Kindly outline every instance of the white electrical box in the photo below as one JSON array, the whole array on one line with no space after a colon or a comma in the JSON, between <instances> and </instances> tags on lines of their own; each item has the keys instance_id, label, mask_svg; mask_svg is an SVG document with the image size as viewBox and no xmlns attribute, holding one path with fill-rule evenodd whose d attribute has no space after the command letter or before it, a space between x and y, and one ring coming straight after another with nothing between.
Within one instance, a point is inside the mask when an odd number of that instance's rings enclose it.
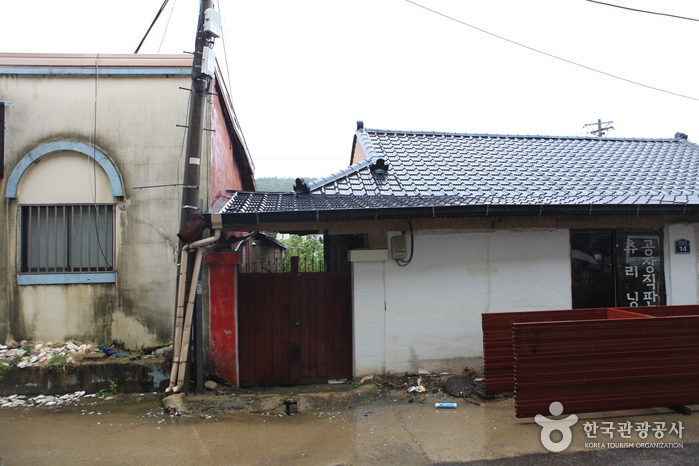
<instances>
[{"instance_id":1,"label":"white electrical box","mask_svg":"<svg viewBox=\"0 0 699 466\"><path fill-rule=\"evenodd\" d=\"M204 22L203 31L208 34L216 38L220 38L222 34L222 25L221 16L219 12L214 9L210 8L205 11L204 16Z\"/></svg>"},{"instance_id":2,"label":"white electrical box","mask_svg":"<svg viewBox=\"0 0 699 466\"><path fill-rule=\"evenodd\" d=\"M395 260L403 260L407 259L408 255L407 244L407 237L403 236L395 236L391 238L391 246L390 250L391 254L391 258Z\"/></svg>"},{"instance_id":3,"label":"white electrical box","mask_svg":"<svg viewBox=\"0 0 699 466\"><path fill-rule=\"evenodd\" d=\"M203 51L202 64L202 73L211 77L215 79L216 61L215 52L208 47L204 47Z\"/></svg>"}]
</instances>

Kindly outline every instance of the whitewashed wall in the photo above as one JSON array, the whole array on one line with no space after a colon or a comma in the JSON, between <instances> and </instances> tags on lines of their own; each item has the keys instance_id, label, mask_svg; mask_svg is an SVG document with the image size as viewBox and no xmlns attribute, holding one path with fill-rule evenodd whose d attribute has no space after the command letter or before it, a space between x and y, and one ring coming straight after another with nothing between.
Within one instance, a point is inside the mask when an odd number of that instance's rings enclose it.
<instances>
[{"instance_id":1,"label":"whitewashed wall","mask_svg":"<svg viewBox=\"0 0 699 466\"><path fill-rule=\"evenodd\" d=\"M667 303L671 305L677 305L696 304L699 300L699 291L697 285L698 276L697 265L697 232L694 224L674 224L668 226L665 231L665 275L667 286ZM690 241L690 254L676 254L675 249L675 241L683 239Z\"/></svg>"},{"instance_id":2,"label":"whitewashed wall","mask_svg":"<svg viewBox=\"0 0 699 466\"><path fill-rule=\"evenodd\" d=\"M463 365L478 366L482 364L482 342L481 313L557 309L571 308L570 250L568 230L516 230L467 232L463 231L416 232L413 260L406 268L387 258L387 251L350 256L353 263L355 372L357 376L372 373L398 373L422 370L436 371L457 369Z\"/></svg>"}]
</instances>

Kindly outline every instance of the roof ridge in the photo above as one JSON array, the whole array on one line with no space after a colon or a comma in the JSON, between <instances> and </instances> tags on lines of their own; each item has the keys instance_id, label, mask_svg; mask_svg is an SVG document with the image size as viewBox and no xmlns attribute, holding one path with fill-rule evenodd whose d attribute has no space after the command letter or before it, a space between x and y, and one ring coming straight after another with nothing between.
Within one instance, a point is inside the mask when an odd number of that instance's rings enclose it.
<instances>
[{"instance_id":1,"label":"roof ridge","mask_svg":"<svg viewBox=\"0 0 699 466\"><path fill-rule=\"evenodd\" d=\"M340 170L332 174L309 183L308 184L309 190L312 192L340 179L357 172L363 168L369 166L373 160L365 159L350 166Z\"/></svg>"},{"instance_id":2,"label":"roof ridge","mask_svg":"<svg viewBox=\"0 0 699 466\"><path fill-rule=\"evenodd\" d=\"M319 179L308 184L309 190L312 192L341 179L362 169L372 164L375 158L378 158L370 138L369 137L365 128L361 128L355 132L355 136L359 142L365 154L365 159L362 160L346 168L340 170L326 177Z\"/></svg>"},{"instance_id":3,"label":"roof ridge","mask_svg":"<svg viewBox=\"0 0 699 466\"><path fill-rule=\"evenodd\" d=\"M634 138L612 137L582 136L566 136L546 135L524 134L475 133L444 132L430 131L395 130L364 128L356 132L357 134L361 131L367 132L394 134L417 135L461 136L470 137L507 138L532 139L555 139L578 140L622 141L660 141L665 142L679 140L673 137L667 138Z\"/></svg>"}]
</instances>

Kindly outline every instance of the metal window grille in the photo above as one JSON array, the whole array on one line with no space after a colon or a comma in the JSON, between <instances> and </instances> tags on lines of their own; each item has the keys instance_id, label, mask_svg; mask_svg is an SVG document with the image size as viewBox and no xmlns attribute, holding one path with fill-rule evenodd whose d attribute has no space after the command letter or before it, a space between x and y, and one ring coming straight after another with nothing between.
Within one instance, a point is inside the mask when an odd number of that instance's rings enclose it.
<instances>
[{"instance_id":1,"label":"metal window grille","mask_svg":"<svg viewBox=\"0 0 699 466\"><path fill-rule=\"evenodd\" d=\"M73 205L21 206L21 250L20 271L26 273L81 273L114 271L114 212L113 205L92 204L88 205Z\"/></svg>"}]
</instances>

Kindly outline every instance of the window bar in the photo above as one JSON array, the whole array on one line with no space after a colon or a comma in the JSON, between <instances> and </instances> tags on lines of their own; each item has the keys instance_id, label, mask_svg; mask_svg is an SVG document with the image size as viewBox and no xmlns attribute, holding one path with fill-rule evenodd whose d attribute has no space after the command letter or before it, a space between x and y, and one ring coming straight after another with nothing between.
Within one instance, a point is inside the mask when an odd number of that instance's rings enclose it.
<instances>
[{"instance_id":1,"label":"window bar","mask_svg":"<svg viewBox=\"0 0 699 466\"><path fill-rule=\"evenodd\" d=\"M100 219L101 221L100 212L100 206L96 205L94 207L94 211L95 221L94 219L95 238L96 246L95 251L96 257L94 263L96 267L96 271L101 271L102 243L102 239L100 236ZM93 223L89 225L92 227Z\"/></svg>"},{"instance_id":2,"label":"window bar","mask_svg":"<svg viewBox=\"0 0 699 466\"><path fill-rule=\"evenodd\" d=\"M106 206L98 206L97 213L98 211L97 220L98 242L99 246L98 257L98 270L102 271L106 270L107 243L107 239L106 235L102 238L102 225L106 226L106 210ZM104 267L100 265L104 260ZM103 210L105 211L102 215L101 211Z\"/></svg>"},{"instance_id":3,"label":"window bar","mask_svg":"<svg viewBox=\"0 0 699 466\"><path fill-rule=\"evenodd\" d=\"M70 246L70 271L76 271L76 266L77 258L78 254L83 255L81 250L76 250L76 245L80 243L82 239L80 233L75 230L75 205L71 205L69 224L69 238L68 243Z\"/></svg>"},{"instance_id":4,"label":"window bar","mask_svg":"<svg viewBox=\"0 0 699 466\"><path fill-rule=\"evenodd\" d=\"M85 256L87 255L87 251L89 251L89 240L90 242L89 234L86 238L82 228L83 212L83 207L82 204L79 208L76 219L75 215L72 220L76 233L76 235L79 234L79 241L74 242L74 246L79 249L79 260L77 260L75 266L81 271L84 264Z\"/></svg>"},{"instance_id":5,"label":"window bar","mask_svg":"<svg viewBox=\"0 0 699 466\"><path fill-rule=\"evenodd\" d=\"M66 206L64 205L62 206L61 225L61 230L64 236L60 242L57 241L57 247L56 245L57 252L60 246L61 251L65 251L64 254L65 254L62 261L62 271L66 273L69 262L67 257L68 245L68 240L69 236L66 227L67 227L66 220ZM57 267L58 265L58 259L57 261Z\"/></svg>"},{"instance_id":6,"label":"window bar","mask_svg":"<svg viewBox=\"0 0 699 466\"><path fill-rule=\"evenodd\" d=\"M48 260L49 253L48 240L50 224L49 219L49 211L48 207L44 208L46 214L44 231L46 231L44 249L44 254L42 254L40 249L40 270L42 262L45 267L43 267L45 273L48 273L49 269L49 265ZM39 230L39 235L41 235L41 227Z\"/></svg>"},{"instance_id":7,"label":"window bar","mask_svg":"<svg viewBox=\"0 0 699 466\"><path fill-rule=\"evenodd\" d=\"M81 263L81 266L89 271L92 269L93 261L93 248L94 236L92 233L90 228L85 229L85 224L84 217L85 215L84 210L88 211L87 212L87 223L88 227L92 225L92 211L90 206L83 206L81 209L81 231L87 235L87 239L88 247L86 253L87 257L85 261Z\"/></svg>"},{"instance_id":8,"label":"window bar","mask_svg":"<svg viewBox=\"0 0 699 466\"><path fill-rule=\"evenodd\" d=\"M32 265L30 258L31 258L29 249L31 244L32 227L31 218L31 206L28 206L25 211L26 216L23 220L26 222L27 228L27 234L22 238L25 243L23 246L23 251L22 257L25 262L23 265L23 271L31 272Z\"/></svg>"}]
</instances>

